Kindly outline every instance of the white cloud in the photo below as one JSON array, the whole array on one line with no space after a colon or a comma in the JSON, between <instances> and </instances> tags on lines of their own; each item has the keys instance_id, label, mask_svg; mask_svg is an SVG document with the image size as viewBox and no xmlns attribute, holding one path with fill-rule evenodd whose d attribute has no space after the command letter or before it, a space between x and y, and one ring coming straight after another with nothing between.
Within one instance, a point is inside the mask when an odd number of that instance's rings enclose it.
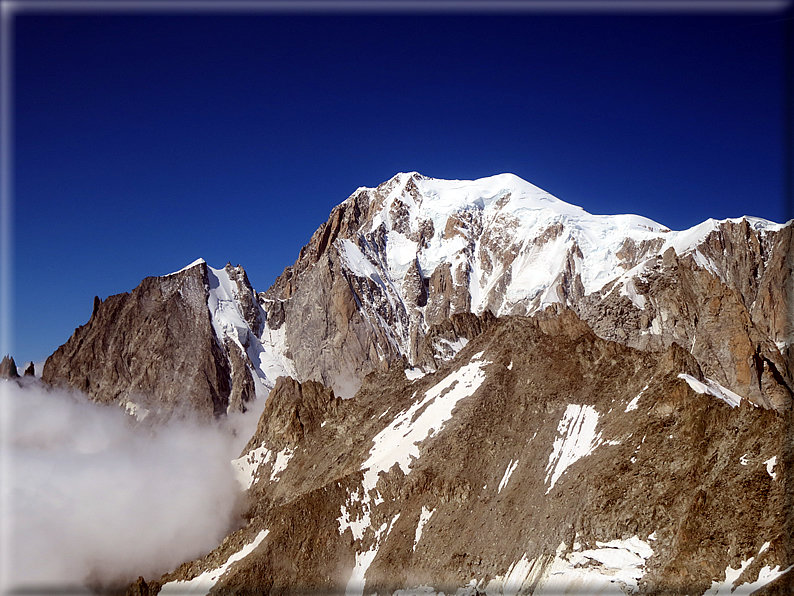
<instances>
[{"instance_id":1,"label":"white cloud","mask_svg":"<svg viewBox=\"0 0 794 596\"><path fill-rule=\"evenodd\" d=\"M214 548L235 524L239 524L240 489L230 464L252 432L263 404L247 415L229 419L224 424L202 425L183 421L156 427L139 425L118 406L101 406L79 394L46 389L39 381L0 381L0 397L3 415L10 416L11 424L4 425L5 468L2 486L10 498L10 508L4 510L6 538L4 588L53 588L78 586L87 581L103 584L132 582L140 575L150 579Z\"/></svg>"}]
</instances>

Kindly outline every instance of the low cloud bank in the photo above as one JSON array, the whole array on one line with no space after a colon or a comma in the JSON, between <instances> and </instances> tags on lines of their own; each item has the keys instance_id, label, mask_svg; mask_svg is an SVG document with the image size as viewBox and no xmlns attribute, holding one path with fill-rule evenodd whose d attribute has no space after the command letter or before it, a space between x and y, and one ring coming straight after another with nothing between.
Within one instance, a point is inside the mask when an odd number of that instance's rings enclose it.
<instances>
[{"instance_id":1,"label":"low cloud bank","mask_svg":"<svg viewBox=\"0 0 794 596\"><path fill-rule=\"evenodd\" d=\"M8 422L4 426L4 541L2 589L14 589L78 587L87 583L106 585L133 581L141 574L149 580L213 549L232 528L240 524L241 490L230 465L253 432L263 404L247 414L229 418L224 424L204 425L182 421L156 427L138 425L119 407L94 404L81 394L49 389L36 380L27 378L26 382L0 381L0 411Z\"/></svg>"}]
</instances>

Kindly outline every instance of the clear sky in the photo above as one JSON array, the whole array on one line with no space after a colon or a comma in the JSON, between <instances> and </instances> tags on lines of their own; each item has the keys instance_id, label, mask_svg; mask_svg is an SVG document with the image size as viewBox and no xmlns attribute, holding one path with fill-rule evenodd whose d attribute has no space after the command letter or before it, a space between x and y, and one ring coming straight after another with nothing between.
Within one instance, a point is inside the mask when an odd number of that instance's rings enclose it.
<instances>
[{"instance_id":1,"label":"clear sky","mask_svg":"<svg viewBox=\"0 0 794 596\"><path fill-rule=\"evenodd\" d=\"M14 20L13 163L12 352L18 363L43 360L90 318L93 299L131 290L146 276L167 274L202 256L213 267L240 263L257 290L265 291L336 205L360 186L375 186L401 171L417 171L430 177L472 179L509 171L595 214L637 213L679 230L708 219L755 215L781 222L791 217L786 196L786 32L792 13L508 13L381 14L363 9L355 13L138 14L19 12Z\"/></svg>"}]
</instances>

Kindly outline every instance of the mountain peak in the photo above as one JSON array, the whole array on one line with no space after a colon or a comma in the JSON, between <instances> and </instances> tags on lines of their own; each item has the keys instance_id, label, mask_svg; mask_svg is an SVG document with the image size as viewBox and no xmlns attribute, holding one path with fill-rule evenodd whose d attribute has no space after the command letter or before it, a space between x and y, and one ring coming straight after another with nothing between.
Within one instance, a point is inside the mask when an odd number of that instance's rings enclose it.
<instances>
[{"instance_id":1,"label":"mountain peak","mask_svg":"<svg viewBox=\"0 0 794 596\"><path fill-rule=\"evenodd\" d=\"M166 275L173 275L188 270L192 268L203 264L206 265L206 261L202 258L198 258L178 271L173 272Z\"/></svg>"}]
</instances>

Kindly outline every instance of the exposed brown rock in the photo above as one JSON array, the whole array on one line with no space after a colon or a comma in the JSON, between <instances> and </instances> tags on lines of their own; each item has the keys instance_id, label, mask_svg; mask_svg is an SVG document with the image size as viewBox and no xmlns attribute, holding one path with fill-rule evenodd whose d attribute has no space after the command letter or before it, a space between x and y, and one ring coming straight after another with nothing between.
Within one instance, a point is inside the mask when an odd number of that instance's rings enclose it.
<instances>
[{"instance_id":1,"label":"exposed brown rock","mask_svg":"<svg viewBox=\"0 0 794 596\"><path fill-rule=\"evenodd\" d=\"M394 311L390 306L386 287L371 278L353 276L342 267L340 253L330 248L315 266L304 272L301 284L283 305L289 351L299 377L305 380L312 379L333 387L338 394L347 397L354 394L366 374L379 368L384 369L401 355L390 333L392 327L408 327L408 314L403 310ZM360 302L376 305L374 311L359 309Z\"/></svg>"},{"instance_id":2,"label":"exposed brown rock","mask_svg":"<svg viewBox=\"0 0 794 596\"><path fill-rule=\"evenodd\" d=\"M677 343L662 352L641 351L599 338L569 310L557 309L531 319L513 317L490 322L457 356L435 373L411 382L397 369L368 375L355 399L340 401L321 386L280 379L253 441L246 447L291 448L294 457L276 482L265 469L250 492L249 526L233 534L206 559L188 564L160 580L186 579L221 563L266 527L270 532L261 545L220 579L212 593L262 593L343 592L358 555L376 549L365 575L367 592L387 593L424 585L452 594L475 578L480 592L522 558L547 568L561 542L585 551L606 542L636 536L653 546L639 588L646 594L701 593L724 576L725 568L756 557L743 579L752 582L763 565L787 567L794 562L788 544L791 410L781 414L744 403L736 409L712 396L696 393L677 375L684 373L703 378L697 360ZM397 464L382 474L368 500L361 494L362 467L373 447L373 438L435 386L479 354L486 374L483 384L458 401L451 417L419 444L419 456L405 473ZM550 489L549 458L562 430L560 422L572 404L598 413L598 445L569 466ZM360 537L339 527L344 517L363 523ZM416 544L416 530L423 509L433 512ZM777 455L776 480L766 470L766 459ZM463 327L485 324L457 317ZM783 577L768 592L779 595ZM758 553L763 542L771 543L761 557Z\"/></svg>"},{"instance_id":3,"label":"exposed brown rock","mask_svg":"<svg viewBox=\"0 0 794 596\"><path fill-rule=\"evenodd\" d=\"M225 415L232 399L238 409L253 396L250 374L241 371L239 358L230 363L229 356L216 338L207 305L209 283L206 263L202 263L168 276L147 278L130 293L118 294L96 303L94 313L88 323L76 329L74 335L46 361L42 376L44 382L54 385L65 385L79 389L98 402L124 404L129 401L150 411L151 420L170 417L175 412L209 418Z\"/></svg>"},{"instance_id":4,"label":"exposed brown rock","mask_svg":"<svg viewBox=\"0 0 794 596\"><path fill-rule=\"evenodd\" d=\"M782 307L791 295L787 290L791 285L791 264L786 265L781 250L790 244L791 228L762 235L744 225L726 222L708 236L704 244L708 248L719 275L698 265L691 254L679 257L671 247L640 281L635 278L634 286L646 301L644 309L639 309L626 297L610 288L570 304L603 337L646 349L659 349L675 341L693 353L707 376L764 407L780 410L790 408L793 386L789 352L782 353L773 342L789 337L790 317ZM762 255L777 254L775 267L764 267ZM763 287L767 310L759 306L756 287ZM743 269L734 264L733 252L742 253ZM749 253L756 256L755 269L747 263ZM755 281L744 280L752 269ZM744 245L750 246L750 253L742 252Z\"/></svg>"},{"instance_id":5,"label":"exposed brown rock","mask_svg":"<svg viewBox=\"0 0 794 596\"><path fill-rule=\"evenodd\" d=\"M154 596L160 591L160 584L154 580L147 583L143 577L139 576L138 580L127 589L125 596Z\"/></svg>"},{"instance_id":6,"label":"exposed brown rock","mask_svg":"<svg viewBox=\"0 0 794 596\"><path fill-rule=\"evenodd\" d=\"M459 344L461 339L470 341L494 325L497 318L489 311L485 311L481 316L470 313L455 314L438 324L432 325L418 343L412 359L416 366L431 371L435 371L445 362L453 358L456 353L450 346Z\"/></svg>"},{"instance_id":7,"label":"exposed brown rock","mask_svg":"<svg viewBox=\"0 0 794 596\"><path fill-rule=\"evenodd\" d=\"M19 376L16 365L13 358L9 355L5 355L0 363L0 378L7 379L18 378Z\"/></svg>"},{"instance_id":8,"label":"exposed brown rock","mask_svg":"<svg viewBox=\"0 0 794 596\"><path fill-rule=\"evenodd\" d=\"M295 448L307 435L318 431L323 421L328 417L336 414L341 400L334 396L333 390L313 381L302 383L288 377L280 377L270 394L256 431L246 447L245 452L262 444L266 445L271 449L278 451L286 447Z\"/></svg>"}]
</instances>

